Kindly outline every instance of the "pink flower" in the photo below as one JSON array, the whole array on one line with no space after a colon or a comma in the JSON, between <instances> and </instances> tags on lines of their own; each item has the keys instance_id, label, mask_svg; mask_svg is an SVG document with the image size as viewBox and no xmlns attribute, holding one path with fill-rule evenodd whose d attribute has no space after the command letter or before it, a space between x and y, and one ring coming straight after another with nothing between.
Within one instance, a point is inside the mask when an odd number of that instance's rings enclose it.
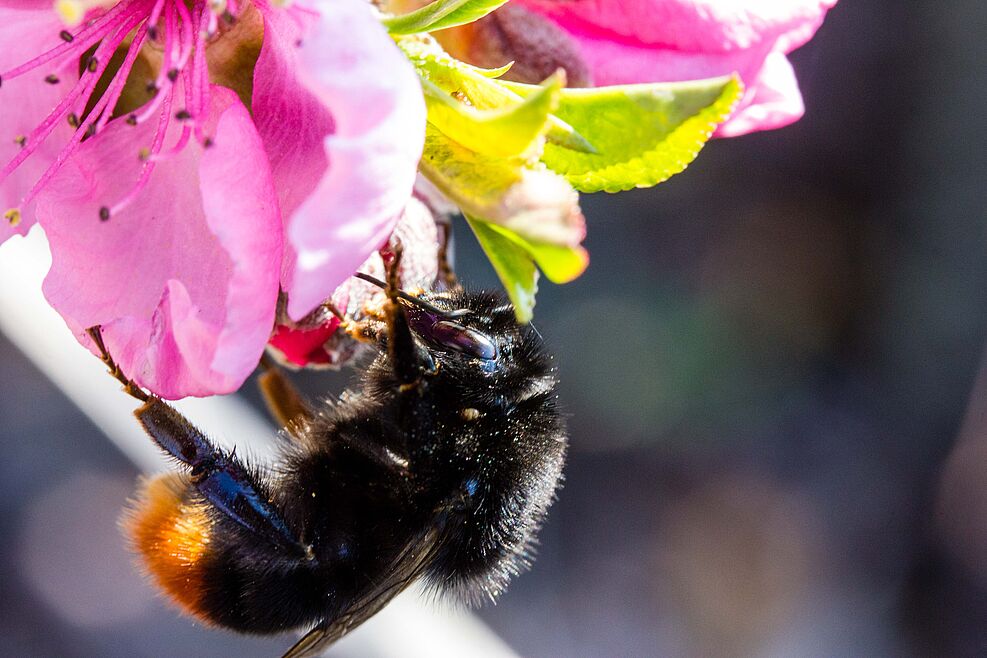
<instances>
[{"instance_id":1,"label":"pink flower","mask_svg":"<svg viewBox=\"0 0 987 658\"><path fill-rule=\"evenodd\" d=\"M565 65L572 81L602 85L691 80L739 73L747 90L734 115L718 129L717 136L732 136L784 126L797 120L805 112L801 95L787 54L811 38L836 0L647 0L516 0L486 19L489 27L478 24L473 34L443 37L452 52L492 66L491 55L500 54L518 60L517 71L544 77L554 66Z\"/></svg>"},{"instance_id":2,"label":"pink flower","mask_svg":"<svg viewBox=\"0 0 987 658\"><path fill-rule=\"evenodd\" d=\"M424 136L425 111L416 75L390 39L365 0L315 0L282 8L263 0L122 0L118 3L60 0L61 20L47 0L0 0L0 211L7 209L0 227L0 242L39 223L47 235L54 260L43 291L82 343L92 348L84 332L89 325L102 325L105 342L128 375L164 398L235 391L255 366L272 331L280 289L287 298L287 315L297 321L318 306L384 243L409 200ZM64 24L75 10L83 20L74 26Z\"/></svg>"}]
</instances>

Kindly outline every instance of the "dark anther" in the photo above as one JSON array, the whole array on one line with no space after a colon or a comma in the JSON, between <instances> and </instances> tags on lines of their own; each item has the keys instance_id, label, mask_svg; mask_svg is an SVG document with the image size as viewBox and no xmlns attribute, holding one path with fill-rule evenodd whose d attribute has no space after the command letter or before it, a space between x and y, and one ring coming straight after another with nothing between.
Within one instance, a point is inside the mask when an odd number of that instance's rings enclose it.
<instances>
[{"instance_id":1,"label":"dark anther","mask_svg":"<svg viewBox=\"0 0 987 658\"><path fill-rule=\"evenodd\" d=\"M20 135L15 138L15 143L19 145L22 149L26 145L27 141L27 137L23 135Z\"/></svg>"},{"instance_id":2,"label":"dark anther","mask_svg":"<svg viewBox=\"0 0 987 658\"><path fill-rule=\"evenodd\" d=\"M178 120L187 120L192 118L192 114L185 109L183 109L176 112L175 117Z\"/></svg>"},{"instance_id":3,"label":"dark anther","mask_svg":"<svg viewBox=\"0 0 987 658\"><path fill-rule=\"evenodd\" d=\"M126 118L126 123L131 126L135 126L138 124L137 117L135 114L131 114Z\"/></svg>"},{"instance_id":4,"label":"dark anther","mask_svg":"<svg viewBox=\"0 0 987 658\"><path fill-rule=\"evenodd\" d=\"M176 68L172 68L167 72L167 76L169 80L173 82L176 81L179 75L180 71Z\"/></svg>"},{"instance_id":5,"label":"dark anther","mask_svg":"<svg viewBox=\"0 0 987 658\"><path fill-rule=\"evenodd\" d=\"M150 26L147 31L147 35L150 40L156 41L158 37L158 30L156 26Z\"/></svg>"},{"instance_id":6,"label":"dark anther","mask_svg":"<svg viewBox=\"0 0 987 658\"><path fill-rule=\"evenodd\" d=\"M61 81L60 80L57 76L53 74L49 74L49 75L45 77L45 82L52 85L57 84Z\"/></svg>"},{"instance_id":7,"label":"dark anther","mask_svg":"<svg viewBox=\"0 0 987 658\"><path fill-rule=\"evenodd\" d=\"M149 81L145 88L148 94L155 96L158 92L158 88L154 81Z\"/></svg>"},{"instance_id":8,"label":"dark anther","mask_svg":"<svg viewBox=\"0 0 987 658\"><path fill-rule=\"evenodd\" d=\"M70 43L74 40L74 36L67 30L62 30L59 35L62 40L66 42Z\"/></svg>"},{"instance_id":9,"label":"dark anther","mask_svg":"<svg viewBox=\"0 0 987 658\"><path fill-rule=\"evenodd\" d=\"M207 148L206 149L210 148L214 146L214 142L212 138L208 137L204 139L203 144L203 148Z\"/></svg>"},{"instance_id":10,"label":"dark anther","mask_svg":"<svg viewBox=\"0 0 987 658\"><path fill-rule=\"evenodd\" d=\"M109 207L103 206L99 210L99 216L100 220L104 222L110 220L110 211Z\"/></svg>"},{"instance_id":11,"label":"dark anther","mask_svg":"<svg viewBox=\"0 0 987 658\"><path fill-rule=\"evenodd\" d=\"M222 20L229 25L231 25L235 22L236 18L229 10L225 10L221 16Z\"/></svg>"},{"instance_id":12,"label":"dark anther","mask_svg":"<svg viewBox=\"0 0 987 658\"><path fill-rule=\"evenodd\" d=\"M79 120L78 116L74 113L69 113L67 117L67 121L69 125L73 128L78 128L80 124L79 125Z\"/></svg>"},{"instance_id":13,"label":"dark anther","mask_svg":"<svg viewBox=\"0 0 987 658\"><path fill-rule=\"evenodd\" d=\"M98 59L94 57L89 57L86 67L87 70L92 73L95 73L98 67Z\"/></svg>"},{"instance_id":14,"label":"dark anther","mask_svg":"<svg viewBox=\"0 0 987 658\"><path fill-rule=\"evenodd\" d=\"M85 137L91 137L95 135L97 128L95 123L91 123L87 128L85 132Z\"/></svg>"}]
</instances>

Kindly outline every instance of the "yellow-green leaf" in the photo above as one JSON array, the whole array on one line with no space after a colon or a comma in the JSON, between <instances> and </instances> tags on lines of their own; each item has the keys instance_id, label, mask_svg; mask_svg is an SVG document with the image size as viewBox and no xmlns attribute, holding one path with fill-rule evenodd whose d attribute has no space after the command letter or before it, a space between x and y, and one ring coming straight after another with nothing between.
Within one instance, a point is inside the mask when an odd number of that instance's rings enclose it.
<instances>
[{"instance_id":1,"label":"yellow-green leaf","mask_svg":"<svg viewBox=\"0 0 987 658\"><path fill-rule=\"evenodd\" d=\"M578 195L563 178L538 164L534 169L522 160L492 157L470 150L452 139L428 123L423 154L419 167L421 173L465 213L477 218L500 224L530 239L540 242L567 245L578 243L583 238L584 222L578 204Z\"/></svg>"},{"instance_id":2,"label":"yellow-green leaf","mask_svg":"<svg viewBox=\"0 0 987 658\"><path fill-rule=\"evenodd\" d=\"M520 235L501 225L488 224L489 229L501 235L521 248L531 256L540 269L551 282L558 284L567 283L577 278L585 271L589 261L588 254L582 246L569 246L531 240Z\"/></svg>"},{"instance_id":3,"label":"yellow-green leaf","mask_svg":"<svg viewBox=\"0 0 987 658\"><path fill-rule=\"evenodd\" d=\"M466 217L468 222L501 281L514 307L519 322L526 323L532 319L537 289L538 271L531 256L520 246L495 230L491 224Z\"/></svg>"},{"instance_id":4,"label":"yellow-green leaf","mask_svg":"<svg viewBox=\"0 0 987 658\"><path fill-rule=\"evenodd\" d=\"M510 158L536 156L540 154L541 138L545 132L550 114L557 107L562 85L560 76L553 76L546 83L520 103L498 109L478 110L454 98L429 80L422 80L428 112L428 121L445 134L460 144L480 154L495 157Z\"/></svg>"},{"instance_id":5,"label":"yellow-green leaf","mask_svg":"<svg viewBox=\"0 0 987 658\"><path fill-rule=\"evenodd\" d=\"M571 150L552 143L546 145L542 160L549 168L561 174L580 191L589 192L603 191L612 192L655 185L684 170L695 157L720 123L728 117L742 93L743 88L736 76L697 81L564 90L556 116L571 126L595 147L596 154ZM500 83L523 96L536 92L537 86L505 82Z\"/></svg>"},{"instance_id":6,"label":"yellow-green leaf","mask_svg":"<svg viewBox=\"0 0 987 658\"><path fill-rule=\"evenodd\" d=\"M508 87L508 83L496 79L509 69L510 65L497 69L481 69L457 60L446 53L430 38L416 37L407 37L396 40L398 44L415 67L422 79L451 94L462 97L479 110L491 110L515 107L523 102L523 97ZM547 142L578 152L595 153L594 147L569 124L552 113L545 135ZM524 85L525 96L538 93L539 85Z\"/></svg>"},{"instance_id":7,"label":"yellow-green leaf","mask_svg":"<svg viewBox=\"0 0 987 658\"><path fill-rule=\"evenodd\" d=\"M402 35L435 31L466 24L476 21L505 4L508 0L436 0L431 3L412 12L382 19L383 24L391 34Z\"/></svg>"}]
</instances>

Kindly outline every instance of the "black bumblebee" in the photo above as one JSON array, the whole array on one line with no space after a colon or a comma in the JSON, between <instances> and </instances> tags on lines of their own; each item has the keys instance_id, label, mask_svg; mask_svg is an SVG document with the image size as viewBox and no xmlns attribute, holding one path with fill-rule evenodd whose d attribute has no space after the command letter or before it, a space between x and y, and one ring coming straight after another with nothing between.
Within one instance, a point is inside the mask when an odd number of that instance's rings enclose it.
<instances>
[{"instance_id":1,"label":"black bumblebee","mask_svg":"<svg viewBox=\"0 0 987 658\"><path fill-rule=\"evenodd\" d=\"M89 331L111 371L143 405L134 413L152 439L183 466L183 471L154 478L144 485L124 525L154 581L183 609L206 623L248 633L270 633L312 628L285 656L314 655L374 614L415 580L473 603L502 593L510 577L528 566L534 536L560 482L568 438L556 402L556 378L535 329L517 323L512 305L501 294L457 291L411 295L397 289L396 276L388 277L386 301L381 316L361 329L379 348L379 354L363 375L360 389L343 392L338 402L313 407L304 402L277 368L269 368L259 380L272 413L285 427L286 440L278 463L260 469L220 450L174 408L137 388L118 368L103 346L98 327Z\"/></svg>"}]
</instances>

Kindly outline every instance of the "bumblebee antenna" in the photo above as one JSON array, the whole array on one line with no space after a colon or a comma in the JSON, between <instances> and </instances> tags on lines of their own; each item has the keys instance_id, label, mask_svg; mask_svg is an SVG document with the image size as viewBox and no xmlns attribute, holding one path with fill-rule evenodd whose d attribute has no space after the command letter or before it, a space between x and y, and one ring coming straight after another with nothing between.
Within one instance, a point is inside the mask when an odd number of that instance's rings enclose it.
<instances>
[{"instance_id":1,"label":"bumblebee antenna","mask_svg":"<svg viewBox=\"0 0 987 658\"><path fill-rule=\"evenodd\" d=\"M458 311L449 311L441 309L422 299L397 288L393 293L398 297L433 314L448 318L460 317L470 312L465 309ZM357 272L354 276L379 287L384 290L388 290L387 284L383 281L365 273Z\"/></svg>"}]
</instances>

